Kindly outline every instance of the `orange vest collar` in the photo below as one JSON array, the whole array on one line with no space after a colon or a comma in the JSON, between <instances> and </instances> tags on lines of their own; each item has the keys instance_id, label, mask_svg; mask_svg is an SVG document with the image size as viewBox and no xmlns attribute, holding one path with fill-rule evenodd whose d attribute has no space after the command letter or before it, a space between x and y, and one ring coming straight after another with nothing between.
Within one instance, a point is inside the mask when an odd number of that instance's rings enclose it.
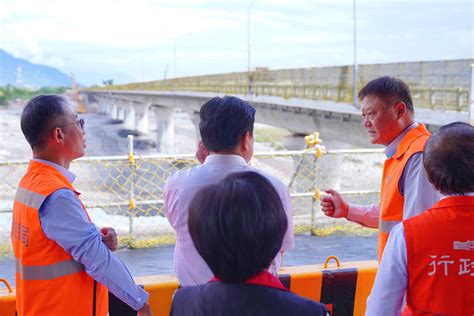
<instances>
[{"instance_id":1,"label":"orange vest collar","mask_svg":"<svg viewBox=\"0 0 474 316\"><path fill-rule=\"evenodd\" d=\"M414 128L407 132L407 133L400 143L394 155L393 156L394 159L399 159L405 153L406 153L412 144L417 138L428 134L429 136L429 132L426 128L424 124L419 124L418 126Z\"/></svg>"},{"instance_id":2,"label":"orange vest collar","mask_svg":"<svg viewBox=\"0 0 474 316\"><path fill-rule=\"evenodd\" d=\"M461 206L474 205L474 196L465 196L458 195L454 196L450 196L442 199L432 206L431 209L434 209L448 207L454 207ZM472 209L468 211L472 212Z\"/></svg>"},{"instance_id":3,"label":"orange vest collar","mask_svg":"<svg viewBox=\"0 0 474 316\"><path fill-rule=\"evenodd\" d=\"M54 167L39 161L35 160L30 160L27 173L40 174L48 174L53 176L61 180L65 185L67 187L78 195L82 194L76 190L64 174Z\"/></svg>"}]
</instances>

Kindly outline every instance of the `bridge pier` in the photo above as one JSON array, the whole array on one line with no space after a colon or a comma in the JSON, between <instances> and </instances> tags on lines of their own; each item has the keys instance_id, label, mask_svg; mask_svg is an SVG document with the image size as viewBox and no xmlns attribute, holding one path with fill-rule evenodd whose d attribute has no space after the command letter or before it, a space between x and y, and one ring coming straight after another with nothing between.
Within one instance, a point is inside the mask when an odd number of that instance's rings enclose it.
<instances>
[{"instance_id":1,"label":"bridge pier","mask_svg":"<svg viewBox=\"0 0 474 316\"><path fill-rule=\"evenodd\" d=\"M107 116L111 116L112 110L112 100L110 99L104 98L95 99L97 100L95 101L102 105L103 112L102 113Z\"/></svg>"},{"instance_id":2,"label":"bridge pier","mask_svg":"<svg viewBox=\"0 0 474 316\"><path fill-rule=\"evenodd\" d=\"M156 118L156 147L159 153L163 153L172 154L174 145L174 117L173 117L175 109L173 108L157 106L155 104L152 108Z\"/></svg>"},{"instance_id":3,"label":"bridge pier","mask_svg":"<svg viewBox=\"0 0 474 316\"><path fill-rule=\"evenodd\" d=\"M150 105L148 104L142 103L138 104L136 103L134 104L136 119L136 124L135 122L136 128L137 130L142 133L147 134L149 130L149 118L148 114L149 110L148 110Z\"/></svg>"},{"instance_id":4,"label":"bridge pier","mask_svg":"<svg viewBox=\"0 0 474 316\"><path fill-rule=\"evenodd\" d=\"M106 114L107 107L106 106L103 102L98 101L99 108L98 110L100 115Z\"/></svg>"},{"instance_id":5,"label":"bridge pier","mask_svg":"<svg viewBox=\"0 0 474 316\"><path fill-rule=\"evenodd\" d=\"M146 110L147 111L138 114L137 117L137 130L142 133L147 134L149 130L148 117L148 111Z\"/></svg>"},{"instance_id":6,"label":"bridge pier","mask_svg":"<svg viewBox=\"0 0 474 316\"><path fill-rule=\"evenodd\" d=\"M98 110L99 114L103 115L107 115L109 112L109 107L108 105L111 101L107 99L103 98L97 98L93 100L98 106ZM93 102L88 101L88 105L89 105Z\"/></svg>"},{"instance_id":7,"label":"bridge pier","mask_svg":"<svg viewBox=\"0 0 474 316\"><path fill-rule=\"evenodd\" d=\"M115 104L111 104L110 107L110 114L111 118L115 120L116 118L117 120L117 105Z\"/></svg>"},{"instance_id":8,"label":"bridge pier","mask_svg":"<svg viewBox=\"0 0 474 316\"><path fill-rule=\"evenodd\" d=\"M195 146L194 150L197 150L197 145L198 143L201 139L199 126L200 118L200 113L198 112L194 112L189 113L191 121L192 121L195 129Z\"/></svg>"},{"instance_id":9,"label":"bridge pier","mask_svg":"<svg viewBox=\"0 0 474 316\"><path fill-rule=\"evenodd\" d=\"M124 121L125 117L125 108L122 106L118 106L117 119L120 120Z\"/></svg>"},{"instance_id":10,"label":"bridge pier","mask_svg":"<svg viewBox=\"0 0 474 316\"><path fill-rule=\"evenodd\" d=\"M125 112L124 123L125 127L130 130L135 130L136 128L135 109L132 104L128 106Z\"/></svg>"}]
</instances>

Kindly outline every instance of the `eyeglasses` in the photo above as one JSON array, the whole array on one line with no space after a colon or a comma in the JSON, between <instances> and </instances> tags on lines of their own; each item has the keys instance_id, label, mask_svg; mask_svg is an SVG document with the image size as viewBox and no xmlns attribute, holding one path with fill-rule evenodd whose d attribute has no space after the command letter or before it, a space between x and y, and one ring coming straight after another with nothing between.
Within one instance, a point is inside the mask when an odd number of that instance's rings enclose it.
<instances>
[{"instance_id":1,"label":"eyeglasses","mask_svg":"<svg viewBox=\"0 0 474 316\"><path fill-rule=\"evenodd\" d=\"M78 118L80 119L76 119L75 122L73 122L57 126L58 128L61 127L68 126L66 125L76 124L83 130L84 130L85 122L83 118Z\"/></svg>"}]
</instances>

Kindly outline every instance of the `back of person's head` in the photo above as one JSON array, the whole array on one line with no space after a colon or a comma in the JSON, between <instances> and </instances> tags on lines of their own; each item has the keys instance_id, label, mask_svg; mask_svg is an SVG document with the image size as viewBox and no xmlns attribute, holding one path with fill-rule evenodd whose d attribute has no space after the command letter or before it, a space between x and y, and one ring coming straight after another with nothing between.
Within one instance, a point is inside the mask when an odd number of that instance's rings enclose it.
<instances>
[{"instance_id":1,"label":"back of person's head","mask_svg":"<svg viewBox=\"0 0 474 316\"><path fill-rule=\"evenodd\" d=\"M424 166L429 180L439 192L450 195L455 194L461 194L470 192L474 192L474 127L466 123L456 122L443 126L429 138L424 148L423 159Z\"/></svg>"},{"instance_id":2,"label":"back of person's head","mask_svg":"<svg viewBox=\"0 0 474 316\"><path fill-rule=\"evenodd\" d=\"M373 80L367 83L360 91L358 95L359 100L362 101L366 97L377 97L383 100L386 105L391 105L401 101L404 103L408 111L414 114L414 109L410 89L405 82L398 78L388 76L384 76Z\"/></svg>"},{"instance_id":3,"label":"back of person's head","mask_svg":"<svg viewBox=\"0 0 474 316\"><path fill-rule=\"evenodd\" d=\"M61 96L57 95L39 95L28 101L23 110L21 117L21 128L24 135L31 148L41 147L45 145L46 139L48 134L58 123L65 115L65 107L68 106L68 102Z\"/></svg>"},{"instance_id":4,"label":"back of person's head","mask_svg":"<svg viewBox=\"0 0 474 316\"><path fill-rule=\"evenodd\" d=\"M232 96L226 96L224 97L215 97L205 103L200 110L200 122L199 127L202 140L206 148L211 151L216 152L224 150L234 149L247 131L253 136L253 130L255 114L255 109L247 102Z\"/></svg>"},{"instance_id":5,"label":"back of person's head","mask_svg":"<svg viewBox=\"0 0 474 316\"><path fill-rule=\"evenodd\" d=\"M225 282L240 283L268 268L280 249L288 225L286 215L280 198L273 186L266 178L256 172L243 172L229 175L222 182L207 187L199 191L191 203L188 221L189 231L195 246L201 256L216 276Z\"/></svg>"}]
</instances>

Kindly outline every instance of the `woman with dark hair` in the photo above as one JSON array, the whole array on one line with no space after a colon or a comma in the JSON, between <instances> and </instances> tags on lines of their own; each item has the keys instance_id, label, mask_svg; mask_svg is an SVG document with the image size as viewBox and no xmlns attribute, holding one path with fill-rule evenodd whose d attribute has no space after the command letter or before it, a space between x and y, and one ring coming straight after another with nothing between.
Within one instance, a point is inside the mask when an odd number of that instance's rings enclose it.
<instances>
[{"instance_id":1,"label":"woman with dark hair","mask_svg":"<svg viewBox=\"0 0 474 316\"><path fill-rule=\"evenodd\" d=\"M442 127L429 138L424 148L423 163L428 179L443 196L438 202L421 214L404 221L392 229L375 281L371 294L368 299L366 315L474 315L474 285L473 281L474 271L474 126L461 122L455 122ZM406 308L402 311L403 297L406 296ZM383 299L373 299L378 296Z\"/></svg>"},{"instance_id":2,"label":"woman with dark hair","mask_svg":"<svg viewBox=\"0 0 474 316\"><path fill-rule=\"evenodd\" d=\"M191 204L188 221L189 229L194 245L215 276L207 284L181 288L175 293L171 314L178 315L327 315L324 305L289 292L278 279L266 270L280 249L288 224L282 204L278 194L272 185L266 178L255 172L245 172L228 175L221 183L206 187L197 193Z\"/></svg>"}]
</instances>

